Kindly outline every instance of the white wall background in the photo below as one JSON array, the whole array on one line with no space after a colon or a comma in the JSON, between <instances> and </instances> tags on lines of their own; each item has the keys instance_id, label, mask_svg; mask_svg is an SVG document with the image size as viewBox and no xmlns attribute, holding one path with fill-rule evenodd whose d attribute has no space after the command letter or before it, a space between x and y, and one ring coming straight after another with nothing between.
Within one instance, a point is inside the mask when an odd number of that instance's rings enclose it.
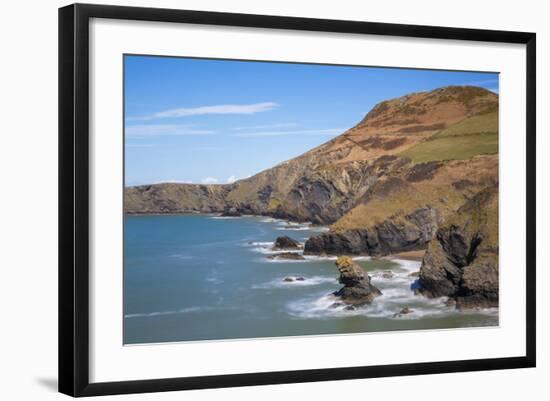
<instances>
[{"instance_id":1,"label":"white wall background","mask_svg":"<svg viewBox=\"0 0 550 401\"><path fill-rule=\"evenodd\" d=\"M66 398L56 393L57 357L57 8L69 3L55 0L28 0L3 4L0 41L2 59L0 63L1 140L0 153L0 267L2 274L0 281L0 400L49 400ZM300 384L157 394L120 396L116 399L176 400L185 397L190 400L238 399L243 400L271 400L313 398L317 401L350 396L367 399L451 400L505 399L546 399L550 393L548 382L550 375L547 323L550 296L543 291L549 276L544 267L550 251L542 229L550 224L550 214L541 207L550 200L550 184L544 182L544 175L550 173L550 158L543 159L545 149L550 149L549 139L544 134L549 128L549 116L543 112L550 107L550 81L548 77L550 50L550 26L547 21L549 11L543 1L529 0L506 2L502 0L446 2L434 0L372 2L347 0L323 3L318 0L282 0L263 2L250 0L124 1L108 0L110 4L179 8L309 17L512 30L535 31L538 37L538 213L538 367L534 369Z\"/></svg>"}]
</instances>

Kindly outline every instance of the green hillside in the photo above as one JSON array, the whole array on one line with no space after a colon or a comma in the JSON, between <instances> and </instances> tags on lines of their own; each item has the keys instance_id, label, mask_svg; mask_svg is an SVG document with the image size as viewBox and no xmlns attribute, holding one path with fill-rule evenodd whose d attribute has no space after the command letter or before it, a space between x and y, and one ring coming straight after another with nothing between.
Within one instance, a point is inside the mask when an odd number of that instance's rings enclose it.
<instances>
[{"instance_id":1,"label":"green hillside","mask_svg":"<svg viewBox=\"0 0 550 401\"><path fill-rule=\"evenodd\" d=\"M414 164L432 161L455 160L464 160L480 154L493 154L498 153L498 110L488 113L467 118L435 134L426 140L404 151L400 156L410 158Z\"/></svg>"}]
</instances>

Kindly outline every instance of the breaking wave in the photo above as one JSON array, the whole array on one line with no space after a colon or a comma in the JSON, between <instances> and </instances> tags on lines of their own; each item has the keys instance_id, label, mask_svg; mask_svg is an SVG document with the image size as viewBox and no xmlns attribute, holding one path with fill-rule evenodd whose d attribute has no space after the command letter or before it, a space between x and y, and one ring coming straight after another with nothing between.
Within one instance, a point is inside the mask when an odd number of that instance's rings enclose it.
<instances>
[{"instance_id":1,"label":"breaking wave","mask_svg":"<svg viewBox=\"0 0 550 401\"><path fill-rule=\"evenodd\" d=\"M295 253L300 254L303 252L301 249L293 250L273 250L274 242L250 242L244 245L249 247L252 251L263 254L270 255L277 254L282 252L289 253Z\"/></svg>"},{"instance_id":2,"label":"breaking wave","mask_svg":"<svg viewBox=\"0 0 550 401\"><path fill-rule=\"evenodd\" d=\"M140 318L161 316L170 315L191 313L195 313L202 312L220 310L227 310L235 308L224 307L202 306L194 306L192 307L183 308L178 310L161 311L157 311L145 313L141 313L125 314L123 318Z\"/></svg>"},{"instance_id":3,"label":"breaking wave","mask_svg":"<svg viewBox=\"0 0 550 401\"><path fill-rule=\"evenodd\" d=\"M287 276L281 276L277 278L262 284L254 285L253 284L252 288L257 289L266 289L283 288L302 287L315 286L328 283L332 284L336 284L338 280L334 277L322 276L311 276L289 275ZM290 278L294 281L285 281L285 278ZM296 280L299 278L303 278L305 280Z\"/></svg>"},{"instance_id":4,"label":"breaking wave","mask_svg":"<svg viewBox=\"0 0 550 401\"><path fill-rule=\"evenodd\" d=\"M333 294L319 293L298 300L290 301L287 305L287 310L290 315L296 318L307 319L323 319L356 316L363 316L367 318L413 319L461 314L475 314L498 315L498 308L480 310L460 311L446 305L447 298L430 299L420 295L416 295L410 286L416 281L416 277L410 277L409 274L418 270L421 262L393 259L400 265L392 270L393 276L384 278L380 273L387 272L388 270L369 272L373 284L381 290L382 295L376 298L372 304L355 307L350 307ZM404 315L399 312L406 307L413 311Z\"/></svg>"}]
</instances>

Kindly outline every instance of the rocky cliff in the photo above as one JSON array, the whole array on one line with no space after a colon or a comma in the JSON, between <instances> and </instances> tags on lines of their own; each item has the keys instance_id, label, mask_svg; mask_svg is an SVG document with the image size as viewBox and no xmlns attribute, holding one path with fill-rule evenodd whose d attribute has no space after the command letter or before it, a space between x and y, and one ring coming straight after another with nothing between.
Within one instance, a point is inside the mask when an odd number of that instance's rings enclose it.
<instances>
[{"instance_id":1,"label":"rocky cliff","mask_svg":"<svg viewBox=\"0 0 550 401\"><path fill-rule=\"evenodd\" d=\"M428 92L415 93L379 103L358 124L341 135L301 155L248 178L226 185L160 184L125 188L125 212L130 214L155 213L223 212L229 210L233 213L264 215L331 226L330 231L311 238L305 243L304 254L352 255L356 254L385 255L402 251L428 249L422 267L420 281L426 296L451 296L463 304L481 299L494 303L498 287L498 242L492 232L495 222L491 214L499 206L492 201L498 198L498 95L481 88L468 86L451 86ZM491 202L484 200L491 193Z\"/></svg>"},{"instance_id":2,"label":"rocky cliff","mask_svg":"<svg viewBox=\"0 0 550 401\"><path fill-rule=\"evenodd\" d=\"M125 214L164 214L197 212L198 213L223 212L227 207L226 197L232 186L212 185L200 185L180 184L162 183L164 184L145 185L125 188L124 201Z\"/></svg>"},{"instance_id":3,"label":"rocky cliff","mask_svg":"<svg viewBox=\"0 0 550 401\"><path fill-rule=\"evenodd\" d=\"M436 234L429 244L421 266L419 278L420 292L430 297L448 296L456 301L457 307L461 308L498 306L499 293L498 240L498 188L494 186L485 189L477 194L464 205L437 230Z\"/></svg>"},{"instance_id":4,"label":"rocky cliff","mask_svg":"<svg viewBox=\"0 0 550 401\"><path fill-rule=\"evenodd\" d=\"M399 188L399 182L391 179L396 175L407 184L427 178L441 166L430 164L418 167L414 159L420 157L427 146L443 147L450 136L441 132L473 117L483 115L489 116L488 120L497 121L498 96L493 93L478 87L448 87L429 92L416 93L380 103L371 110L359 124L330 141L299 156L248 178L229 185L159 184L130 187L125 189L125 212L129 214L155 213L219 212L233 207L241 213L267 215L299 221L309 221L320 224L331 224L336 222L348 212L372 198L386 197ZM457 152L456 142L476 142L478 135L486 131L489 138L493 127L466 127L457 133L449 132L456 138L454 147ZM433 160L455 158L441 150L433 153ZM478 149L471 149L467 159L478 153ZM467 152L469 144L465 143L460 147ZM340 228L345 225L344 221L339 223ZM464 134L471 135L466 141ZM496 153L490 149L487 153Z\"/></svg>"}]
</instances>

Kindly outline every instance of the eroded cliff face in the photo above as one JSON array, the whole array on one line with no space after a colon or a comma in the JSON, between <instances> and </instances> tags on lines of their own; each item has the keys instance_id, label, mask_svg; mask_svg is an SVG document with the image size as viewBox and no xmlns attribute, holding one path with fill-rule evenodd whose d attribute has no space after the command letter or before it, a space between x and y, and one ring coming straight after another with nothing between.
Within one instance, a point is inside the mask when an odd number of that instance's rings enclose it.
<instances>
[{"instance_id":1,"label":"eroded cliff face","mask_svg":"<svg viewBox=\"0 0 550 401\"><path fill-rule=\"evenodd\" d=\"M498 187L494 186L485 189L477 194L462 207L438 229L436 234L429 244L420 269L419 281L420 287L419 292L430 297L437 297L446 296L455 300L458 308L485 307L491 307L498 306L499 275L498 262L499 258L498 235Z\"/></svg>"},{"instance_id":2,"label":"eroded cliff face","mask_svg":"<svg viewBox=\"0 0 550 401\"><path fill-rule=\"evenodd\" d=\"M232 186L210 185L198 185L163 183L164 184L145 185L125 188L124 199L125 214L164 214L187 213L200 213L223 212L227 207L226 196Z\"/></svg>"},{"instance_id":3,"label":"eroded cliff face","mask_svg":"<svg viewBox=\"0 0 550 401\"><path fill-rule=\"evenodd\" d=\"M324 253L338 255L342 254L357 255L361 254L374 255L386 255L398 252L425 249L434 236L438 228L442 224L479 191L497 184L498 162L498 155L486 155L475 157L467 161L458 161L432 162L414 165L409 163L376 181L356 205L331 226L331 231L311 238L305 243L305 252L311 254Z\"/></svg>"},{"instance_id":4,"label":"eroded cliff face","mask_svg":"<svg viewBox=\"0 0 550 401\"><path fill-rule=\"evenodd\" d=\"M358 200L376 179L381 165L365 162L352 162L344 165L327 168L313 166L309 160L303 160L306 166L294 166L295 161L289 165L284 164L260 173L253 177L230 185L159 184L131 187L125 189L125 212L129 214L198 213L221 212L230 209L242 214L266 215L298 221L308 221L318 224L328 225L334 222L355 205Z\"/></svg>"},{"instance_id":5,"label":"eroded cliff face","mask_svg":"<svg viewBox=\"0 0 550 401\"><path fill-rule=\"evenodd\" d=\"M325 253L329 255L385 255L397 252L425 249L428 242L432 239L437 228L442 219L438 210L428 205L398 218L385 220L381 223L365 229L354 229L337 232L324 233L309 239L305 245L305 254L316 254Z\"/></svg>"}]
</instances>

